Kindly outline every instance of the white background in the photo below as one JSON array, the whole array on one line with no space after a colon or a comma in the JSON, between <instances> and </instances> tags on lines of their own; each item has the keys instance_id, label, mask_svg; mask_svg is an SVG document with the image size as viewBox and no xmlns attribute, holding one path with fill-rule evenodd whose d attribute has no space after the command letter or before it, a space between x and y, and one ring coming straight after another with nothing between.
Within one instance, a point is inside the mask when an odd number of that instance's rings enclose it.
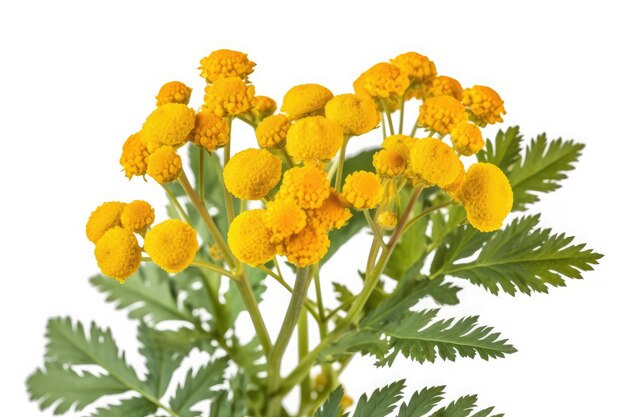
<instances>
[{"instance_id":1,"label":"white background","mask_svg":"<svg viewBox=\"0 0 626 417\"><path fill-rule=\"evenodd\" d=\"M413 49L434 59L440 73L454 76L465 85L487 84L502 94L508 111L504 126L519 124L527 138L547 130L550 137L574 138L588 145L577 169L558 192L545 197L534 209L543 213L542 224L567 233L607 255L595 272L547 295L494 297L475 287L462 292L462 305L445 312L451 315L481 314L481 322L493 325L514 343L520 352L498 361L462 360L423 366L399 362L392 369L374 370L369 359L354 360L343 380L352 397L403 377L411 388L447 383L450 396L477 392L482 405L494 405L510 417L622 415L626 367L624 356L624 214L623 209L626 105L623 13L617 1L520 2L322 1L300 3L156 1L54 1L3 1L0 7L0 177L3 181L0 209L1 275L0 392L2 415L45 416L27 398L23 381L42 361L44 327L48 316L69 315L111 326L119 343L128 348L130 360L137 361L134 326L105 302L86 280L96 271L91 245L84 236L84 223L90 211L104 200L147 199L160 208L165 202L156 185L124 179L117 162L123 140L137 129L155 104L153 98L161 84L175 78L194 86L194 105L199 103L203 83L196 69L200 58L218 48L243 49L258 65L253 77L258 93L280 98L291 85L317 81L337 93L350 92L352 80L372 64ZM353 280L357 264L350 255L332 263L333 278ZM276 331L284 303L265 303L262 310L273 318L271 330ZM252 146L252 134L245 126L236 130L236 147ZM269 300L285 300L283 291L270 282Z\"/></svg>"}]
</instances>

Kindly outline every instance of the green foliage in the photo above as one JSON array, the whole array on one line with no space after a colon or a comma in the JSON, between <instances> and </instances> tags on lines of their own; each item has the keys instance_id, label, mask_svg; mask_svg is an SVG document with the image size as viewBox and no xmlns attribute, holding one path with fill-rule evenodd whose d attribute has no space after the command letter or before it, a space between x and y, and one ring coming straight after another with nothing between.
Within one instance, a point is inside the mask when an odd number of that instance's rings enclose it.
<instances>
[{"instance_id":1,"label":"green foliage","mask_svg":"<svg viewBox=\"0 0 626 417\"><path fill-rule=\"evenodd\" d=\"M549 286L565 286L565 278L582 279L581 271L590 271L602 256L590 249L585 249L585 244L572 244L574 238L559 234L552 234L551 229L538 229L539 215L518 218L504 229L491 233L483 234L467 226L459 228L456 232L450 235L446 241L438 250L433 263L431 277L449 275L467 279L474 284L480 285L496 295L500 290L512 295L519 291L529 295L532 291L546 293ZM476 253L482 249L474 260L464 260Z\"/></svg>"},{"instance_id":2,"label":"green foliage","mask_svg":"<svg viewBox=\"0 0 626 417\"><path fill-rule=\"evenodd\" d=\"M338 388L333 391L325 402L320 408L315 411L314 417L336 417L340 415L341 411L341 401L344 395L343 387L339 386Z\"/></svg>"},{"instance_id":3,"label":"green foliage","mask_svg":"<svg viewBox=\"0 0 626 417\"><path fill-rule=\"evenodd\" d=\"M222 358L209 363L201 368L195 374L191 369L188 373L184 381L177 389L170 402L172 409L181 417L197 417L201 413L190 410L194 405L203 400L212 398L218 393L212 388L223 382L223 376L228 362L226 358Z\"/></svg>"},{"instance_id":4,"label":"green foliage","mask_svg":"<svg viewBox=\"0 0 626 417\"><path fill-rule=\"evenodd\" d=\"M390 414L395 408L395 404L402 398L402 392L405 387L404 380L400 380L384 387L376 390L368 398L364 393L360 398L355 408L353 415L353 417L384 417Z\"/></svg>"},{"instance_id":5,"label":"green foliage","mask_svg":"<svg viewBox=\"0 0 626 417\"><path fill-rule=\"evenodd\" d=\"M97 409L90 417L144 417L153 413L157 410L156 405L142 397L136 397L130 399L122 400L120 403L106 407Z\"/></svg>"},{"instance_id":6,"label":"green foliage","mask_svg":"<svg viewBox=\"0 0 626 417\"><path fill-rule=\"evenodd\" d=\"M412 396L408 403L402 403L399 408L398 417L421 417L425 415L433 409L438 404L443 400L445 386L437 386L422 389L421 391L416 391Z\"/></svg>"}]
</instances>

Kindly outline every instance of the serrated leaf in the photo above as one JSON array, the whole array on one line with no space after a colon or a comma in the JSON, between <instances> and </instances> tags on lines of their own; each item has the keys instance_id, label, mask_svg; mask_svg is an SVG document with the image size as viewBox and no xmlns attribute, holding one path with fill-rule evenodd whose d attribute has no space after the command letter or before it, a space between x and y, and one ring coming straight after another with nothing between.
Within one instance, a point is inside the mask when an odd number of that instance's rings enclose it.
<instances>
[{"instance_id":1,"label":"serrated leaf","mask_svg":"<svg viewBox=\"0 0 626 417\"><path fill-rule=\"evenodd\" d=\"M395 408L395 404L401 399L403 389L405 389L404 380L400 380L374 391L369 398L364 393L360 398L355 408L353 417L384 417L392 413Z\"/></svg>"},{"instance_id":2,"label":"serrated leaf","mask_svg":"<svg viewBox=\"0 0 626 417\"><path fill-rule=\"evenodd\" d=\"M110 405L108 407L98 408L90 417L145 417L152 414L157 410L157 406L143 397L132 398L123 400L117 404Z\"/></svg>"},{"instance_id":3,"label":"serrated leaf","mask_svg":"<svg viewBox=\"0 0 626 417\"><path fill-rule=\"evenodd\" d=\"M416 391L413 395L408 403L401 404L398 415L398 417L421 417L425 415L433 409L438 404L442 401L445 387L443 386L437 386L422 389L421 391Z\"/></svg>"},{"instance_id":4,"label":"serrated leaf","mask_svg":"<svg viewBox=\"0 0 626 417\"><path fill-rule=\"evenodd\" d=\"M494 140L487 140L484 149L477 153L477 158L479 162L487 162L498 166L507 174L511 166L519 160L522 148L521 143L523 138L519 131L519 126L514 127L510 127L505 131L499 130Z\"/></svg>"},{"instance_id":5,"label":"serrated leaf","mask_svg":"<svg viewBox=\"0 0 626 417\"><path fill-rule=\"evenodd\" d=\"M144 320L155 324L167 320L181 320L194 322L195 318L188 310L178 307L174 293L172 281L167 273L155 265L151 264L143 264L137 273L122 284L112 279L99 275L93 277L89 280L99 291L106 294L106 301L113 303L118 310L127 309L129 318Z\"/></svg>"},{"instance_id":6,"label":"serrated leaf","mask_svg":"<svg viewBox=\"0 0 626 417\"><path fill-rule=\"evenodd\" d=\"M339 417L342 409L341 405L341 401L344 395L343 388L340 386L332 392L322 406L315 411L314 417Z\"/></svg>"},{"instance_id":7,"label":"serrated leaf","mask_svg":"<svg viewBox=\"0 0 626 417\"><path fill-rule=\"evenodd\" d=\"M477 399L478 398L474 395L462 397L448 405L448 407L443 408L435 412L431 417L467 417L472 411L476 406Z\"/></svg>"},{"instance_id":8,"label":"serrated leaf","mask_svg":"<svg viewBox=\"0 0 626 417\"><path fill-rule=\"evenodd\" d=\"M171 408L181 417L195 417L199 414L191 409L194 405L201 401L215 397L218 394L214 387L222 383L225 370L228 364L228 359L222 358L209 363L201 368L196 372L189 371L185 379L177 389L170 402Z\"/></svg>"}]
</instances>

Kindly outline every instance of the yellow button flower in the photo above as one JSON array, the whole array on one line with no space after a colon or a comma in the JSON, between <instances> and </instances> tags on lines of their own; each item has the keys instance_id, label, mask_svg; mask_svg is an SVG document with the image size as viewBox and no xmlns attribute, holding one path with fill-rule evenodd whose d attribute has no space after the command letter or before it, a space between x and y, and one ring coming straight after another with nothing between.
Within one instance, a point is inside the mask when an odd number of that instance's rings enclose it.
<instances>
[{"instance_id":1,"label":"yellow button flower","mask_svg":"<svg viewBox=\"0 0 626 417\"><path fill-rule=\"evenodd\" d=\"M223 49L214 51L208 56L202 59L200 62L201 77L205 78L209 83L213 83L220 79L232 77L238 77L245 80L253 71L253 69L256 64L248 59L247 54L237 51Z\"/></svg>"},{"instance_id":2,"label":"yellow button flower","mask_svg":"<svg viewBox=\"0 0 626 417\"><path fill-rule=\"evenodd\" d=\"M282 114L278 114L269 116L262 120L258 125L255 132L258 143L261 148L274 149L282 148L285 144L286 138L291 125L287 117Z\"/></svg>"},{"instance_id":3,"label":"yellow button flower","mask_svg":"<svg viewBox=\"0 0 626 417\"><path fill-rule=\"evenodd\" d=\"M503 172L495 165L488 163L476 163L469 168L458 194L458 198L465 207L470 224L482 232L489 232L499 229L512 208L513 202L513 193L509 181Z\"/></svg>"},{"instance_id":4,"label":"yellow button flower","mask_svg":"<svg viewBox=\"0 0 626 417\"><path fill-rule=\"evenodd\" d=\"M314 226L327 231L342 228L352 216L351 212L346 206L338 193L333 188L331 191L327 199L323 202L321 206L315 209L306 210L309 223Z\"/></svg>"},{"instance_id":5,"label":"yellow button flower","mask_svg":"<svg viewBox=\"0 0 626 417\"><path fill-rule=\"evenodd\" d=\"M242 212L233 221L230 226L228 233L228 244L233 254L238 260L251 266L256 266L261 265L271 260L276 255L276 249L275 245L271 243L272 231L266 226L264 210L260 209L255 209Z\"/></svg>"},{"instance_id":6,"label":"yellow button flower","mask_svg":"<svg viewBox=\"0 0 626 417\"><path fill-rule=\"evenodd\" d=\"M141 138L150 152L159 147L165 145L177 147L183 145L186 141L190 132L194 128L195 120L195 112L184 104L170 103L159 107L150 114L143 125L141 133Z\"/></svg>"},{"instance_id":7,"label":"yellow button flower","mask_svg":"<svg viewBox=\"0 0 626 417\"><path fill-rule=\"evenodd\" d=\"M445 188L453 184L458 177L463 173L464 169L463 165L458 157L452 148L440 140L433 138L425 138L419 140L412 146L410 156L410 164L411 172L421 180L430 185L434 184L442 188Z\"/></svg>"},{"instance_id":8,"label":"yellow button flower","mask_svg":"<svg viewBox=\"0 0 626 417\"><path fill-rule=\"evenodd\" d=\"M289 237L277 246L277 250L280 255L287 257L287 261L300 268L312 265L320 261L327 252L330 245L330 241L326 231L308 224L302 231Z\"/></svg>"},{"instance_id":9,"label":"yellow button flower","mask_svg":"<svg viewBox=\"0 0 626 417\"><path fill-rule=\"evenodd\" d=\"M450 96L445 95L426 99L420 107L419 111L418 122L421 126L431 129L441 134L445 135L449 133L454 126L462 121L467 120L467 114L462 103L456 99Z\"/></svg>"},{"instance_id":10,"label":"yellow button flower","mask_svg":"<svg viewBox=\"0 0 626 417\"><path fill-rule=\"evenodd\" d=\"M87 237L91 242L96 243L104 234L108 230L117 226L122 226L121 219L121 215L127 203L113 201L111 202L106 202L98 207L91 213L86 225L86 233Z\"/></svg>"},{"instance_id":11,"label":"yellow button flower","mask_svg":"<svg viewBox=\"0 0 626 417\"><path fill-rule=\"evenodd\" d=\"M308 165L301 167L295 167L288 170L284 173L282 183L278 193L277 198L293 199L302 209L311 209L320 207L330 194L330 184L325 172L314 166Z\"/></svg>"},{"instance_id":12,"label":"yellow button flower","mask_svg":"<svg viewBox=\"0 0 626 417\"><path fill-rule=\"evenodd\" d=\"M261 120L271 115L275 112L277 108L277 104L272 98L265 96L255 96L252 101L252 107L250 111L255 120Z\"/></svg>"},{"instance_id":13,"label":"yellow button flower","mask_svg":"<svg viewBox=\"0 0 626 417\"><path fill-rule=\"evenodd\" d=\"M407 90L410 82L408 76L397 67L388 63L377 63L366 71L355 81L353 85L356 93L360 95L364 93L372 97L385 99L396 96L401 96Z\"/></svg>"},{"instance_id":14,"label":"yellow button flower","mask_svg":"<svg viewBox=\"0 0 626 417\"><path fill-rule=\"evenodd\" d=\"M407 161L403 155L393 150L383 149L377 152L373 156L373 165L379 175L386 177L396 177L405 173Z\"/></svg>"},{"instance_id":15,"label":"yellow button flower","mask_svg":"<svg viewBox=\"0 0 626 417\"><path fill-rule=\"evenodd\" d=\"M374 129L380 123L380 116L376 105L370 97L366 96L359 96L355 94L343 94L335 97L328 102L325 107L325 114L326 118L337 123L343 128L344 134L352 136L360 135L368 132Z\"/></svg>"},{"instance_id":16,"label":"yellow button flower","mask_svg":"<svg viewBox=\"0 0 626 417\"><path fill-rule=\"evenodd\" d=\"M226 165L223 172L225 186L229 192L238 198L246 200L257 200L266 196L268 192L274 188L280 180L282 168L282 164L280 160L269 152L262 149L248 149L235 154Z\"/></svg>"},{"instance_id":17,"label":"yellow button flower","mask_svg":"<svg viewBox=\"0 0 626 417\"><path fill-rule=\"evenodd\" d=\"M295 121L287 133L286 144L286 151L297 161L328 160L332 159L341 147L344 139L343 131L340 125L321 116L312 116Z\"/></svg>"},{"instance_id":18,"label":"yellow button flower","mask_svg":"<svg viewBox=\"0 0 626 417\"><path fill-rule=\"evenodd\" d=\"M97 241L95 248L94 253L98 266L103 274L116 279L121 282L136 272L140 266L142 254L136 238L131 231L118 226L110 229Z\"/></svg>"},{"instance_id":19,"label":"yellow button flower","mask_svg":"<svg viewBox=\"0 0 626 417\"><path fill-rule=\"evenodd\" d=\"M313 115L323 114L324 107L329 100L333 98L333 94L330 90L323 86L318 84L303 84L292 87L284 96L281 111L285 113L291 120Z\"/></svg>"},{"instance_id":20,"label":"yellow button flower","mask_svg":"<svg viewBox=\"0 0 626 417\"><path fill-rule=\"evenodd\" d=\"M246 112L252 107L252 103L255 93L255 89L253 85L247 84L239 78L232 77L217 79L214 84L208 85L205 89L204 104L203 109L214 113L219 116L236 116Z\"/></svg>"},{"instance_id":21,"label":"yellow button flower","mask_svg":"<svg viewBox=\"0 0 626 417\"><path fill-rule=\"evenodd\" d=\"M187 268L193 260L199 247L196 233L194 229L186 223L179 220L171 219L163 222L157 225L146 233L144 244L144 248L154 263L166 271L172 273L177 273Z\"/></svg>"},{"instance_id":22,"label":"yellow button flower","mask_svg":"<svg viewBox=\"0 0 626 417\"><path fill-rule=\"evenodd\" d=\"M376 218L377 224L382 228L386 230L390 230L395 228L397 226L398 218L393 212L387 210L380 212Z\"/></svg>"},{"instance_id":23,"label":"yellow button flower","mask_svg":"<svg viewBox=\"0 0 626 417\"><path fill-rule=\"evenodd\" d=\"M161 184L169 183L177 179L182 169L182 160L173 147L169 146L162 146L154 151L148 158L147 170L147 174Z\"/></svg>"},{"instance_id":24,"label":"yellow button flower","mask_svg":"<svg viewBox=\"0 0 626 417\"><path fill-rule=\"evenodd\" d=\"M428 87L427 92L427 97L433 97L445 95L450 96L460 101L462 101L463 89L460 83L455 79L451 77L445 76L436 76L432 81Z\"/></svg>"},{"instance_id":25,"label":"yellow button flower","mask_svg":"<svg viewBox=\"0 0 626 417\"><path fill-rule=\"evenodd\" d=\"M185 104L186 106L189 102L192 89L187 86L183 83L178 81L172 81L163 85L160 89L156 98L157 103L157 107L165 104L174 103Z\"/></svg>"},{"instance_id":26,"label":"yellow button flower","mask_svg":"<svg viewBox=\"0 0 626 417\"><path fill-rule=\"evenodd\" d=\"M398 153L404 157L408 161L410 154L410 150L413 144L417 141L415 138L406 135L399 134L395 135L392 135L385 138L382 143L382 148L388 150L394 151Z\"/></svg>"},{"instance_id":27,"label":"yellow button flower","mask_svg":"<svg viewBox=\"0 0 626 417\"><path fill-rule=\"evenodd\" d=\"M131 135L125 142L122 149L122 154L119 161L125 172L126 177L130 178L133 176L141 176L146 173L147 165L147 161L149 154L147 147L141 139L141 132Z\"/></svg>"},{"instance_id":28,"label":"yellow button flower","mask_svg":"<svg viewBox=\"0 0 626 417\"><path fill-rule=\"evenodd\" d=\"M480 130L477 126L466 121L463 121L455 126L450 133L452 142L456 151L461 155L468 156L475 154L482 149L485 143L482 137L482 134Z\"/></svg>"},{"instance_id":29,"label":"yellow button flower","mask_svg":"<svg viewBox=\"0 0 626 417\"><path fill-rule=\"evenodd\" d=\"M121 216L121 222L123 227L135 232L142 233L154 222L155 216L154 210L150 204L142 200L135 200L124 207Z\"/></svg>"},{"instance_id":30,"label":"yellow button flower","mask_svg":"<svg viewBox=\"0 0 626 417\"><path fill-rule=\"evenodd\" d=\"M343 196L351 206L358 210L370 209L375 207L382 201L384 190L379 176L371 172L363 171L356 171L346 177L343 189Z\"/></svg>"},{"instance_id":31,"label":"yellow button flower","mask_svg":"<svg viewBox=\"0 0 626 417\"><path fill-rule=\"evenodd\" d=\"M195 125L190 134L190 141L195 144L211 152L228 144L230 140L230 129L228 121L224 118L216 115L208 111L201 111L196 114Z\"/></svg>"},{"instance_id":32,"label":"yellow button flower","mask_svg":"<svg viewBox=\"0 0 626 417\"><path fill-rule=\"evenodd\" d=\"M492 124L503 121L502 115L506 114L503 101L496 91L486 86L475 85L471 88L464 90L462 100L464 105L468 106L476 123L482 126L488 124Z\"/></svg>"},{"instance_id":33,"label":"yellow button flower","mask_svg":"<svg viewBox=\"0 0 626 417\"><path fill-rule=\"evenodd\" d=\"M411 81L422 82L428 81L435 77L437 73L435 64L425 56L414 52L408 52L402 54L391 60L390 60L393 65L397 67L411 79Z\"/></svg>"},{"instance_id":34,"label":"yellow button flower","mask_svg":"<svg viewBox=\"0 0 626 417\"><path fill-rule=\"evenodd\" d=\"M272 232L271 243L279 243L287 237L291 235L299 232L305 227L307 218L305 213L292 199L278 199L268 203L264 214L265 224Z\"/></svg>"}]
</instances>

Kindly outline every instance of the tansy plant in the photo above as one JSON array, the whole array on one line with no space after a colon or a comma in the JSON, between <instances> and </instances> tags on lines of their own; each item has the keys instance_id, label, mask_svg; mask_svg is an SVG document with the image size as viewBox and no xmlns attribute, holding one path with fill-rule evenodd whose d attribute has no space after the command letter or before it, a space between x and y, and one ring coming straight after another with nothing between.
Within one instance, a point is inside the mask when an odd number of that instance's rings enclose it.
<instances>
[{"instance_id":1,"label":"tansy plant","mask_svg":"<svg viewBox=\"0 0 626 417\"><path fill-rule=\"evenodd\" d=\"M199 110L189 107L191 89L179 81L166 83L157 94L156 107L139 130L124 142L120 161L127 178L143 177L162 186L169 200L168 219L156 223L154 210L147 201L105 202L90 214L86 227L87 238L95 245L94 255L102 274L91 278L91 283L138 325L142 372L129 364L108 329L67 318L53 318L48 322L46 362L28 378L28 389L42 409L52 408L55 414L81 410L103 397L86 415L101 417L191 416L232 417L342 416L397 417L494 417L493 408L479 409L476 396L465 396L444 404L444 386L420 389L402 403L403 380L362 396L355 405L342 386L342 373L354 355L373 355L376 366L391 366L399 355L419 363L466 358L496 359L517 351L495 329L479 323L478 317L441 318L439 310L420 305L428 298L443 306L456 305L463 280L495 294L546 293L550 286L564 286L566 277L577 279L602 257L566 235L539 228L539 215L523 214L544 193L556 190L582 152L582 144L540 135L523 147L517 126L497 133L495 139L485 140L480 129L501 121L505 111L501 97L491 88L477 85L467 89L451 77L438 75L433 61L413 51L373 66L355 79L353 93L337 95L319 84L296 85L285 94L279 113L272 98L257 95L249 79L255 65L244 53L219 49L200 61L200 72L207 83ZM328 273L324 265L357 233L371 241L369 252L343 258L363 280L359 288L349 288L339 275ZM278 335L269 334L259 307L266 286L283 286L287 309ZM243 122L253 128L259 147L231 154L231 123ZM383 134L380 146L346 157L347 146L359 147L359 136L375 130ZM204 365L186 372L182 361L194 349L207 353ZM290 339L297 339L298 364L290 370L281 365ZM296 388L300 393L297 407L285 407L284 398ZM240 332L237 324L250 320L256 332L251 338ZM420 100L419 115L405 114L405 102ZM322 282L333 279L334 294L322 291ZM319 343L308 340L312 332L319 333ZM274 318L283 313L281 305L272 311ZM189 156L188 169L181 155Z\"/></svg>"}]
</instances>

